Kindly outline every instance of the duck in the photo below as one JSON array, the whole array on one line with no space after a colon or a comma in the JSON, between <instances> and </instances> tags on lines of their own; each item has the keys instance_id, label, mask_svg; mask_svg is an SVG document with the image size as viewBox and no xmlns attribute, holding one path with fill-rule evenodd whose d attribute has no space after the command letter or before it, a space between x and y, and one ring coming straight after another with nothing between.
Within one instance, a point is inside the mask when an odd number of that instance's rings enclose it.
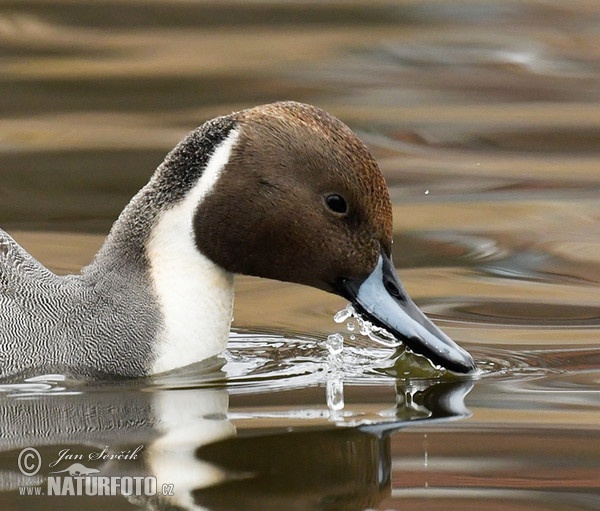
<instances>
[{"instance_id":1,"label":"duck","mask_svg":"<svg viewBox=\"0 0 600 511\"><path fill-rule=\"evenodd\" d=\"M92 262L75 275L57 275L37 261L4 231L0 230L0 372L2 378L28 370L63 371L91 378L116 377L136 378L167 372L217 356L225 350L232 320L235 273L306 285L341 296L352 303L360 315L404 342L414 352L425 356L435 364L455 372L469 373L477 369L473 358L424 315L407 294L392 262L392 206L384 175L366 146L346 124L318 107L293 101L281 101L238 111L209 120L183 137L118 217Z\"/></svg>"}]
</instances>

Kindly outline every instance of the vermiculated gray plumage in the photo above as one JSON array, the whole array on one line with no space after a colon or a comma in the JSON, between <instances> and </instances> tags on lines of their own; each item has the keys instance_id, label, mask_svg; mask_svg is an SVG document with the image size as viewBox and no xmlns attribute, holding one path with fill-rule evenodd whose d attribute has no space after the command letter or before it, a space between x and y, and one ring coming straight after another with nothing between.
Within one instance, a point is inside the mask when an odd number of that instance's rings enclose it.
<instances>
[{"instance_id":1,"label":"vermiculated gray plumage","mask_svg":"<svg viewBox=\"0 0 600 511\"><path fill-rule=\"evenodd\" d=\"M0 230L0 309L1 313L0 348L0 368L3 376L33 369L37 371L68 371L75 375L98 376L105 374L118 374L133 376L144 374L151 363L153 337L159 328L160 316L146 271L119 266L110 269L103 265L89 267L80 275L56 276L18 246L8 234Z\"/></svg>"},{"instance_id":2,"label":"vermiculated gray plumage","mask_svg":"<svg viewBox=\"0 0 600 511\"><path fill-rule=\"evenodd\" d=\"M150 277L145 246L155 221L161 212L178 203L199 179L214 149L227 135L235 123L231 118L223 117L209 121L186 137L165 159L146 186L133 198L115 223L106 241L92 263L83 269L80 275L58 276L46 268L23 249L5 232L0 229L0 377L17 374L57 371L84 377L98 377L110 375L139 376L147 374L155 356L153 349L162 321L160 310Z\"/></svg>"}]
</instances>

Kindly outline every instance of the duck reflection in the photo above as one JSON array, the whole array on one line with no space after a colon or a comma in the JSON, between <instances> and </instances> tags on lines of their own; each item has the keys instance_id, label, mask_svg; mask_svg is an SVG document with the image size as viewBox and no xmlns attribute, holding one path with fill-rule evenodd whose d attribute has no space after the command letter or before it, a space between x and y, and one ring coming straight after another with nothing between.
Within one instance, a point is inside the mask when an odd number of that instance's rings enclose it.
<instances>
[{"instance_id":1,"label":"duck reflection","mask_svg":"<svg viewBox=\"0 0 600 511\"><path fill-rule=\"evenodd\" d=\"M319 387L302 390L306 408L321 409L322 415L306 414L306 422L288 429L286 421L275 421L270 426L260 420L253 426L253 413L233 410L230 401L251 402L254 410L261 410L262 395L248 390L230 396L231 389L207 384L205 388L188 387L185 378L177 380L114 384L102 386L73 386L35 379L21 385L2 385L0 425L2 432L0 462L2 498L18 507L23 504L22 488L39 486L45 494L50 478L87 477L87 488L92 477L154 478L156 494L136 495L116 499L115 509L132 509L131 505L141 505L148 509L229 510L362 510L374 506L390 493L390 435L413 420L445 420L469 415L463 400L472 387L472 382L424 382L408 385L394 381L384 399L379 395L368 407L379 411L363 421L359 417L339 409L327 410L326 389ZM35 447L42 459L40 471L33 475L25 475L18 460L23 449ZM106 500L86 496L83 492L86 509L106 509ZM34 501L43 510L54 504L47 495ZM68 473L74 467L91 470L87 475ZM343 422L354 427L340 427Z\"/></svg>"}]
</instances>

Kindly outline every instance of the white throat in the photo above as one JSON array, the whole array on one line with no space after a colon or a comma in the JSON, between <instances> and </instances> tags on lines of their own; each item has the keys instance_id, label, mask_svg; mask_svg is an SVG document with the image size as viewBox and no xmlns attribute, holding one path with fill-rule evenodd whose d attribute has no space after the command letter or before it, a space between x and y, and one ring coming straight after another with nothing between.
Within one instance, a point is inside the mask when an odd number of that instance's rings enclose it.
<instances>
[{"instance_id":1,"label":"white throat","mask_svg":"<svg viewBox=\"0 0 600 511\"><path fill-rule=\"evenodd\" d=\"M181 202L161 213L152 229L146 248L150 269L150 274L162 313L163 327L155 343L155 359L152 369L153 373L163 372L194 363L218 354L226 348L233 311L233 275L212 262L199 251L194 242L193 217L198 206L207 194L213 189L230 157L231 151L238 138L238 131L232 130L228 136L215 150L198 181Z\"/></svg>"}]
</instances>

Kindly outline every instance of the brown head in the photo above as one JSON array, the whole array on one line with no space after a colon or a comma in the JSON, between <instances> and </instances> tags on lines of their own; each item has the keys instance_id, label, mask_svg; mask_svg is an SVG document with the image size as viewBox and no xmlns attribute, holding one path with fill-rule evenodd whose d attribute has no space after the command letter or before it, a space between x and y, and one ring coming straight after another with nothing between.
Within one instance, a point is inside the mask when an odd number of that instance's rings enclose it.
<instances>
[{"instance_id":1,"label":"brown head","mask_svg":"<svg viewBox=\"0 0 600 511\"><path fill-rule=\"evenodd\" d=\"M197 245L204 254L229 271L304 284L334 292L341 278L364 279L374 268L381 250L390 255L392 234L392 210L387 186L376 162L365 146L349 128L333 116L312 106L291 102L280 102L243 111L233 115L239 135L224 170L214 188L197 209L194 224Z\"/></svg>"}]
</instances>

